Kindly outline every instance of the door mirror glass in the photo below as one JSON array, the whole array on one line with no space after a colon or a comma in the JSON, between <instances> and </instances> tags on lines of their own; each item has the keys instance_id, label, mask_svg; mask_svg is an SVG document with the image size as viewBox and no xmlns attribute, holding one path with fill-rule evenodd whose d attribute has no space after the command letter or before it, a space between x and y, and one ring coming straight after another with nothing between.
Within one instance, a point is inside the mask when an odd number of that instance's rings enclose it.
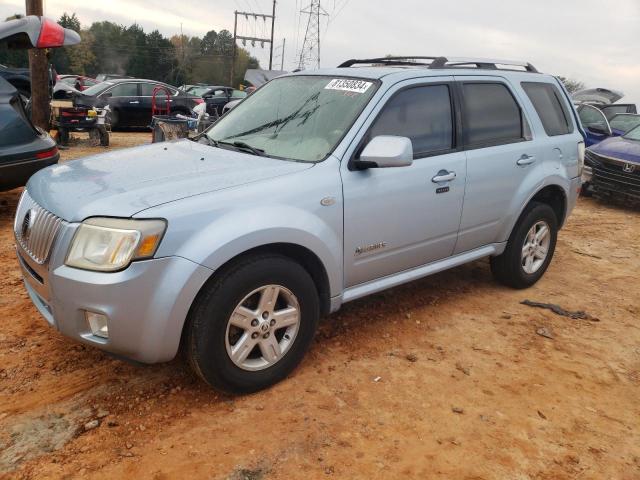
<instances>
[{"instance_id":1,"label":"door mirror glass","mask_svg":"<svg viewBox=\"0 0 640 480\"><path fill-rule=\"evenodd\" d=\"M375 137L366 145L359 158L355 163L356 168L360 169L373 168L385 168L411 166L413 159L413 149L411 140L406 137L383 135Z\"/></svg>"}]
</instances>

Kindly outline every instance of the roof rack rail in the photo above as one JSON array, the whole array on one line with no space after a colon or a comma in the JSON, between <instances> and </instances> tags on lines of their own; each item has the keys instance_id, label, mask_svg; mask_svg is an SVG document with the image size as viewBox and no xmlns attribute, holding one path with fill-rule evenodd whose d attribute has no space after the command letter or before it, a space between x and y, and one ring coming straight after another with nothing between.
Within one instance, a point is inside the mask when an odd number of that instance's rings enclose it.
<instances>
[{"instance_id":1,"label":"roof rack rail","mask_svg":"<svg viewBox=\"0 0 640 480\"><path fill-rule=\"evenodd\" d=\"M425 66L431 69L458 68L472 68L496 70L517 70L514 68L503 68L506 67L522 67L526 72L535 73L540 73L530 62L507 60L455 57L450 58L441 56L395 56L367 59L354 59L348 60L339 65L338 68L347 68L354 65L373 64L379 64L385 66ZM420 60L429 60L429 63L420 62Z\"/></svg>"}]
</instances>

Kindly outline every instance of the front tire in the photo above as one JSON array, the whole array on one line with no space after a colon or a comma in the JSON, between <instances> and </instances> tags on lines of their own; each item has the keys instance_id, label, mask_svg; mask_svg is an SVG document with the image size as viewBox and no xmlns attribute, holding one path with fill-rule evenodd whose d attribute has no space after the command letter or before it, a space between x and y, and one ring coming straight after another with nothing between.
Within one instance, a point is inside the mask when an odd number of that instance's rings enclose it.
<instances>
[{"instance_id":1,"label":"front tire","mask_svg":"<svg viewBox=\"0 0 640 480\"><path fill-rule=\"evenodd\" d=\"M558 220L554 211L548 204L533 202L525 210L513 230L503 254L490 259L492 273L500 283L518 289L528 288L533 285L542 277L552 260L556 245L558 229Z\"/></svg>"},{"instance_id":2,"label":"front tire","mask_svg":"<svg viewBox=\"0 0 640 480\"><path fill-rule=\"evenodd\" d=\"M187 328L186 353L192 368L203 380L216 389L234 394L251 393L268 387L280 381L293 371L302 359L312 340L318 323L320 310L318 294L311 276L301 265L286 257L275 254L265 254L245 258L225 270L206 285L194 303Z\"/></svg>"}]
</instances>

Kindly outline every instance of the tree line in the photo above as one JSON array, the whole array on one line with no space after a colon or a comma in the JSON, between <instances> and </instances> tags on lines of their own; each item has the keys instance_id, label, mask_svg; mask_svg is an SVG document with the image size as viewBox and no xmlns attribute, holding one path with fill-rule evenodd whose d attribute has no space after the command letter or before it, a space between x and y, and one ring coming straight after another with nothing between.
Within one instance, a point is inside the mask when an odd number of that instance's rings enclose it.
<instances>
[{"instance_id":1,"label":"tree line","mask_svg":"<svg viewBox=\"0 0 640 480\"><path fill-rule=\"evenodd\" d=\"M51 52L50 60L59 74L74 74L92 76L102 73L119 74L162 81L177 86L190 83L229 84L233 53L233 35L227 30L209 31L201 38L196 36L176 35L166 38L157 30L146 33L137 23L127 27L108 21L95 22L84 29L75 13L68 15L65 11L58 21L62 26L77 31L83 40L79 45L55 49ZM233 85L237 86L243 82L245 71L249 68L260 68L258 60L250 55L248 51L238 46L236 52ZM14 51L0 47L0 64L16 67L28 67L28 57L26 51Z\"/></svg>"}]
</instances>

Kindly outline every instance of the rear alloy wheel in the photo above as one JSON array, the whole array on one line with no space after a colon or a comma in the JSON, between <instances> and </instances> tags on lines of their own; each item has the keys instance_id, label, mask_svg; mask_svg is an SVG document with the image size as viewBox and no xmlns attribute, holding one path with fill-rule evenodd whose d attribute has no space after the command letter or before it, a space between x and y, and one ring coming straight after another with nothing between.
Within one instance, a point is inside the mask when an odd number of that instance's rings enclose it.
<instances>
[{"instance_id":1,"label":"rear alloy wheel","mask_svg":"<svg viewBox=\"0 0 640 480\"><path fill-rule=\"evenodd\" d=\"M541 203L532 203L525 210L513 230L503 254L490 258L492 273L499 282L514 288L526 288L536 283L545 272L554 254L558 230L558 222L555 212L549 205Z\"/></svg>"},{"instance_id":2,"label":"rear alloy wheel","mask_svg":"<svg viewBox=\"0 0 640 480\"><path fill-rule=\"evenodd\" d=\"M214 388L231 393L249 393L266 388L285 378L301 361L313 338L319 318L319 300L316 287L309 273L299 264L290 258L275 254L263 254L243 258L220 273L205 286L194 303L186 329L186 353L192 367L196 373Z\"/></svg>"},{"instance_id":3,"label":"rear alloy wheel","mask_svg":"<svg viewBox=\"0 0 640 480\"><path fill-rule=\"evenodd\" d=\"M523 270L528 274L535 274L543 265L549 253L549 247L551 238L550 227L543 219L531 227L526 236L522 251L521 257Z\"/></svg>"}]
</instances>

